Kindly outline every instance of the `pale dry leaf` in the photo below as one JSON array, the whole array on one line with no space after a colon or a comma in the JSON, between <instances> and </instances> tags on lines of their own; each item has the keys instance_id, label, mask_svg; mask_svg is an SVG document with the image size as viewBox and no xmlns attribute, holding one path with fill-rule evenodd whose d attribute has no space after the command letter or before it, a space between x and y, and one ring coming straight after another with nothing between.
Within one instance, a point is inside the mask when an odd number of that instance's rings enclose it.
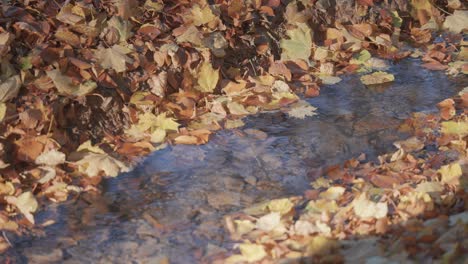
<instances>
[{"instance_id":1,"label":"pale dry leaf","mask_svg":"<svg viewBox=\"0 0 468 264\"><path fill-rule=\"evenodd\" d=\"M82 96L87 94L93 91L97 86L96 82L91 81L87 81L83 83L77 85L73 84L73 82L71 78L62 74L59 69L54 69L56 70L46 71L47 76L51 79L57 89L58 92L63 95L76 96Z\"/></svg>"},{"instance_id":2,"label":"pale dry leaf","mask_svg":"<svg viewBox=\"0 0 468 264\"><path fill-rule=\"evenodd\" d=\"M16 97L19 91L22 84L21 80L19 75L14 75L4 80L0 80L0 103L3 103L7 101Z\"/></svg>"},{"instance_id":3,"label":"pale dry leaf","mask_svg":"<svg viewBox=\"0 0 468 264\"><path fill-rule=\"evenodd\" d=\"M379 71L380 72L375 72L371 74L365 75L360 77L361 82L366 85L372 85L386 83L394 81L395 79L394 75L385 72Z\"/></svg>"},{"instance_id":4,"label":"pale dry leaf","mask_svg":"<svg viewBox=\"0 0 468 264\"><path fill-rule=\"evenodd\" d=\"M280 40L281 47L283 51L281 55L282 60L295 60L300 59L308 62L311 55L312 41L312 33L310 29L307 24L303 23L297 23L297 28L288 30L286 33L289 38Z\"/></svg>"},{"instance_id":5,"label":"pale dry leaf","mask_svg":"<svg viewBox=\"0 0 468 264\"><path fill-rule=\"evenodd\" d=\"M29 191L21 194L17 197L12 196L8 196L4 199L6 199L8 203L15 205L21 213L25 216L27 220L33 224L35 223L34 218L32 214L36 211L38 207L38 203L36 199L33 194Z\"/></svg>"},{"instance_id":6,"label":"pale dry leaf","mask_svg":"<svg viewBox=\"0 0 468 264\"><path fill-rule=\"evenodd\" d=\"M379 202L381 203L376 203L367 199L367 195L364 193L357 198L352 202L353 207L355 214L361 218L365 219L368 218L377 218L377 219L381 218L386 217L388 212L388 208L387 203Z\"/></svg>"},{"instance_id":7,"label":"pale dry leaf","mask_svg":"<svg viewBox=\"0 0 468 264\"><path fill-rule=\"evenodd\" d=\"M317 115L316 110L318 109L316 108L311 105L306 101L302 100L292 105L288 111L288 115L292 117L300 119L304 119L305 117L309 117Z\"/></svg>"},{"instance_id":8,"label":"pale dry leaf","mask_svg":"<svg viewBox=\"0 0 468 264\"><path fill-rule=\"evenodd\" d=\"M92 177L98 176L102 171L105 176L115 177L121 172L126 172L130 170L125 164L106 154L101 154L89 152L80 160L74 163L78 165L78 167L80 172L84 173L89 176Z\"/></svg>"},{"instance_id":9,"label":"pale dry leaf","mask_svg":"<svg viewBox=\"0 0 468 264\"><path fill-rule=\"evenodd\" d=\"M41 165L54 166L65 163L66 158L65 154L57 150L54 149L43 153L36 158L35 163Z\"/></svg>"},{"instance_id":10,"label":"pale dry leaf","mask_svg":"<svg viewBox=\"0 0 468 264\"><path fill-rule=\"evenodd\" d=\"M118 45L114 45L109 48L105 48L101 47L95 52L98 62L102 68L107 69L113 69L118 73L126 71L126 63L130 63L133 61L126 55L132 51L124 46Z\"/></svg>"}]
</instances>

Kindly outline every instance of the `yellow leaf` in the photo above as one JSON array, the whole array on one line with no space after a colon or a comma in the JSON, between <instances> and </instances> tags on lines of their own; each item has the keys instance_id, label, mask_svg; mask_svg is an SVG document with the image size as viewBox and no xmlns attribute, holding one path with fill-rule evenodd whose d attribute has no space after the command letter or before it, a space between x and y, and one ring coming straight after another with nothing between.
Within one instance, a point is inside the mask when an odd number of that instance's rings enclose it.
<instances>
[{"instance_id":1,"label":"yellow leaf","mask_svg":"<svg viewBox=\"0 0 468 264\"><path fill-rule=\"evenodd\" d=\"M155 131L151 133L151 137L150 141L153 143L159 143L163 142L166 136L166 131L164 129L158 128L159 129L155 129Z\"/></svg>"},{"instance_id":2,"label":"yellow leaf","mask_svg":"<svg viewBox=\"0 0 468 264\"><path fill-rule=\"evenodd\" d=\"M163 114L159 114L156 118L156 124L157 128L163 129L166 130L172 130L177 131L179 126L181 126L172 118L170 118L166 117L166 113L161 113Z\"/></svg>"},{"instance_id":3,"label":"yellow leaf","mask_svg":"<svg viewBox=\"0 0 468 264\"><path fill-rule=\"evenodd\" d=\"M78 166L80 172L84 173L90 177L98 176L100 172L104 172L105 176L115 177L121 172L126 172L130 170L125 164L120 161L113 158L106 154L100 154L89 152L84 157L84 158L76 162Z\"/></svg>"},{"instance_id":4,"label":"yellow leaf","mask_svg":"<svg viewBox=\"0 0 468 264\"><path fill-rule=\"evenodd\" d=\"M289 199L285 198L281 199L275 199L269 202L267 206L267 207L270 211L271 212L277 212L281 214L282 215L286 214L289 212L290 212L294 205Z\"/></svg>"},{"instance_id":5,"label":"yellow leaf","mask_svg":"<svg viewBox=\"0 0 468 264\"><path fill-rule=\"evenodd\" d=\"M93 146L91 142L91 140L88 140L84 142L77 148L77 151L85 151L92 152L100 154L106 154L104 150L97 146Z\"/></svg>"},{"instance_id":6,"label":"yellow leaf","mask_svg":"<svg viewBox=\"0 0 468 264\"><path fill-rule=\"evenodd\" d=\"M343 194L345 192L345 188L340 186L333 186L329 188L328 187L327 191L320 193L319 197L325 199L332 200L336 200L340 198Z\"/></svg>"},{"instance_id":7,"label":"yellow leaf","mask_svg":"<svg viewBox=\"0 0 468 264\"><path fill-rule=\"evenodd\" d=\"M371 74L365 75L360 78L361 82L366 85L372 85L385 83L394 81L395 77L392 74L380 71L379 72L375 72Z\"/></svg>"},{"instance_id":8,"label":"yellow leaf","mask_svg":"<svg viewBox=\"0 0 468 264\"><path fill-rule=\"evenodd\" d=\"M454 185L458 185L459 183L460 178L462 175L462 169L459 163L453 163L441 167L438 171L441 175L442 176L441 181L443 183Z\"/></svg>"},{"instance_id":9,"label":"yellow leaf","mask_svg":"<svg viewBox=\"0 0 468 264\"><path fill-rule=\"evenodd\" d=\"M210 62L204 62L200 68L198 76L198 81L197 79L198 86L196 86L197 89L202 92L213 92L216 87L217 84L219 79L219 70L216 70L212 67Z\"/></svg>"},{"instance_id":10,"label":"yellow leaf","mask_svg":"<svg viewBox=\"0 0 468 264\"><path fill-rule=\"evenodd\" d=\"M297 28L288 30L287 33L289 39L283 39L280 41L281 47L283 51L281 56L282 60L294 60L301 59L307 62L311 54L312 42L312 36L311 29L304 23L297 23Z\"/></svg>"},{"instance_id":11,"label":"yellow leaf","mask_svg":"<svg viewBox=\"0 0 468 264\"><path fill-rule=\"evenodd\" d=\"M242 255L246 261L251 262L259 261L265 257L267 256L266 252L263 246L261 245L246 243L239 245L239 247Z\"/></svg>"},{"instance_id":12,"label":"yellow leaf","mask_svg":"<svg viewBox=\"0 0 468 264\"><path fill-rule=\"evenodd\" d=\"M458 121L446 121L448 122L443 122L441 123L441 127L442 133L447 134L455 134L461 137L468 135L468 122L466 121L456 122Z\"/></svg>"},{"instance_id":13,"label":"yellow leaf","mask_svg":"<svg viewBox=\"0 0 468 264\"><path fill-rule=\"evenodd\" d=\"M4 120L3 119L5 118L7 108L5 103L0 103L0 122Z\"/></svg>"},{"instance_id":14,"label":"yellow leaf","mask_svg":"<svg viewBox=\"0 0 468 264\"><path fill-rule=\"evenodd\" d=\"M210 8L209 5L205 5L202 9L199 5L194 5L191 11L193 22L195 26L200 26L208 23L216 19L217 18L213 13Z\"/></svg>"}]
</instances>

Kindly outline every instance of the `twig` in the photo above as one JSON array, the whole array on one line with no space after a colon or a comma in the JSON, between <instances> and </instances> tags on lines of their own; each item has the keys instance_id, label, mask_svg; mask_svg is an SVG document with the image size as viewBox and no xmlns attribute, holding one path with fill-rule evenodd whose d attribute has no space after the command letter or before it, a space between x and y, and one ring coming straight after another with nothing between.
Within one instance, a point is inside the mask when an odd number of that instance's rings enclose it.
<instances>
[{"instance_id":1,"label":"twig","mask_svg":"<svg viewBox=\"0 0 468 264\"><path fill-rule=\"evenodd\" d=\"M2 234L5 240L9 245L11 247L13 247L12 243L10 242L5 232L6 231L2 231Z\"/></svg>"}]
</instances>

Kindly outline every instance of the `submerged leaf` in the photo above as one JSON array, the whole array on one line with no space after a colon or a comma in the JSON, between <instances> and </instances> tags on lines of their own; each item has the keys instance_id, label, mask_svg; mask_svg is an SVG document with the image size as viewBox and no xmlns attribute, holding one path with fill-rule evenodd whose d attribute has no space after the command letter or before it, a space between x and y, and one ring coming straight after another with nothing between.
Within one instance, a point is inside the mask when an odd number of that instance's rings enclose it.
<instances>
[{"instance_id":1,"label":"submerged leaf","mask_svg":"<svg viewBox=\"0 0 468 264\"><path fill-rule=\"evenodd\" d=\"M318 109L310 104L306 101L302 100L298 102L290 106L292 107L288 110L288 115L295 118L303 119L306 117L310 117L318 114L315 111Z\"/></svg>"}]
</instances>

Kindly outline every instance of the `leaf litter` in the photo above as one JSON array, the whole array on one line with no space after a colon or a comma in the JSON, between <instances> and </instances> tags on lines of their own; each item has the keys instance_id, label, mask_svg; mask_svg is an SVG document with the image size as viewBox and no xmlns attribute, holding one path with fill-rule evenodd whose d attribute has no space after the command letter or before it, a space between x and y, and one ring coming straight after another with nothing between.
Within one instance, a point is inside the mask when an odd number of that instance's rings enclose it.
<instances>
[{"instance_id":1,"label":"leaf litter","mask_svg":"<svg viewBox=\"0 0 468 264\"><path fill-rule=\"evenodd\" d=\"M0 113L2 139L0 143L0 194L1 200L0 225L2 229L19 233L30 230L31 225L20 220L23 215L29 223L35 223L33 215L45 201L66 201L70 192L96 190L102 177L113 176L128 170L139 161L138 157L171 144L205 144L213 132L222 128L231 129L243 126L242 117L264 111L282 111L294 118L303 119L316 115L316 109L297 95L303 93L307 97L319 96L320 84L338 84L343 74L366 73L362 78L364 84L370 85L393 81L397 77L385 72L389 60L399 60L409 56L421 57L425 67L432 70L446 70L449 75L467 74L468 43L460 37L466 29L466 12L462 3L449 0L448 9L425 0L414 1L406 8L391 10L387 4L370 1L357 1L349 14L341 13L339 19L332 24L323 2L297 1L182 1L178 4L171 1L78 1L4 1L0 15ZM248 235L260 226L274 235L268 243L257 243L254 237L239 246L238 261L254 262L274 257L330 254L338 249L342 240L352 234L385 233L388 227L418 212L422 213L439 208L460 207L452 194L455 189L465 185L465 163L438 164L437 159L428 165L409 153L422 150L407 148L421 142L413 142L401 145L398 154L382 157L379 173L362 164L345 168L352 171L345 183L318 179L312 186L320 186L317 201L310 200L306 207L310 212L293 225L291 214L301 199L284 199L270 203L260 225L242 219L243 235ZM439 105L444 112L438 142L441 153L449 149L466 154L466 116L453 114L453 104L467 106L466 96L462 95L453 102ZM462 243L454 244L442 235L437 241L444 259L451 260L461 251ZM375 14L374 5L382 6L373 22L356 21L351 15ZM466 217L449 215L451 230L456 230ZM276 239L286 236L318 234L295 240L287 239L278 244ZM433 42L436 29L447 29L441 41ZM402 43L414 44L418 49L400 49ZM417 181L417 187L409 184L412 174ZM328 23L317 22L316 17L323 17ZM402 243L411 250L415 244ZM408 175L397 175L402 168ZM435 134L422 142L437 138Z\"/></svg>"}]
</instances>

